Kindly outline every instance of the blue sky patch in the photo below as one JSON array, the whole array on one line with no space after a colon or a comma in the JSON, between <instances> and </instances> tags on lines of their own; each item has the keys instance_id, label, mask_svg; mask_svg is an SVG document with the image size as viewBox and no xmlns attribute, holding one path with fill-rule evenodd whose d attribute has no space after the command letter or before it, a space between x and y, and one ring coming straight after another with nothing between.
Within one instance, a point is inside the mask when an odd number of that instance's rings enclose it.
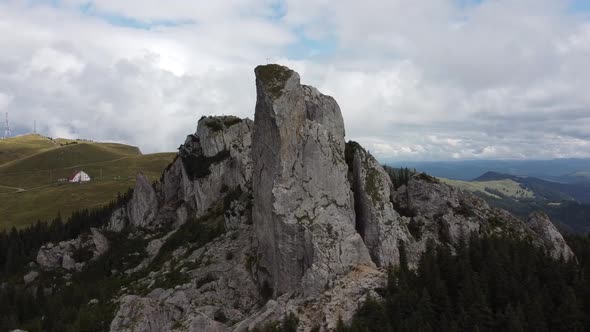
<instances>
[{"instance_id":1,"label":"blue sky patch","mask_svg":"<svg viewBox=\"0 0 590 332\"><path fill-rule=\"evenodd\" d=\"M99 11L94 7L92 3L87 3L80 6L79 11L85 15L101 19L113 25L118 26L139 29L148 30L159 27L173 27L192 24L196 22L189 20L154 20L144 21L118 14Z\"/></svg>"},{"instance_id":2,"label":"blue sky patch","mask_svg":"<svg viewBox=\"0 0 590 332\"><path fill-rule=\"evenodd\" d=\"M297 41L287 47L287 56L292 59L304 59L328 57L337 51L338 45L336 38L330 37L322 39L313 39L306 37L304 33L299 29L295 32L297 36Z\"/></svg>"},{"instance_id":3,"label":"blue sky patch","mask_svg":"<svg viewBox=\"0 0 590 332\"><path fill-rule=\"evenodd\" d=\"M590 0L571 0L570 7L570 9L574 12L586 12L590 13Z\"/></svg>"}]
</instances>

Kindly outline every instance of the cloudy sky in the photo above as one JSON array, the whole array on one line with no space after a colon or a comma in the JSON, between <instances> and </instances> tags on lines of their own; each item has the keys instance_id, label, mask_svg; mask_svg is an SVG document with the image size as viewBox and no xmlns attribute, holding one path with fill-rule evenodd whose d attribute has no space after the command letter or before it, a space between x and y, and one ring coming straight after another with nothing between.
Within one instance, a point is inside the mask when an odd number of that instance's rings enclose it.
<instances>
[{"instance_id":1,"label":"cloudy sky","mask_svg":"<svg viewBox=\"0 0 590 332\"><path fill-rule=\"evenodd\" d=\"M357 140L382 159L415 160L484 159L542 159L566 157L590 157L590 0L363 0L165 0L0 0L0 112L9 112L13 131L20 134L31 131L35 119L39 133L54 137L74 137L123 142L139 146L144 152L174 151L188 133L193 133L201 115L230 114L253 118L255 99L253 67L270 61L287 65L301 73L303 82L337 98L343 112L349 139Z\"/></svg>"}]
</instances>

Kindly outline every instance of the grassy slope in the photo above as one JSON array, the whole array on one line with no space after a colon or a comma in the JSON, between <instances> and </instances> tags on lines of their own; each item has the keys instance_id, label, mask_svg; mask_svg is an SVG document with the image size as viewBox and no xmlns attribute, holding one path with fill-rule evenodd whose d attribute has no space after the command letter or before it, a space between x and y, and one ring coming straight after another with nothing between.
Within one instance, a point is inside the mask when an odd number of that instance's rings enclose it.
<instances>
[{"instance_id":1,"label":"grassy slope","mask_svg":"<svg viewBox=\"0 0 590 332\"><path fill-rule=\"evenodd\" d=\"M8 162L20 159L27 156L59 147L59 144L47 138L40 135L24 135L0 140L0 165L4 164Z\"/></svg>"},{"instance_id":2,"label":"grassy slope","mask_svg":"<svg viewBox=\"0 0 590 332\"><path fill-rule=\"evenodd\" d=\"M21 227L39 220L48 220L53 218L59 213L65 218L78 209L99 206L109 202L120 192L124 192L134 185L136 173L140 171L155 181L159 178L162 171L174 157L175 153L166 153L142 155L136 147L112 143L78 142L74 144L59 146L72 141L60 140L46 141L57 142L57 146L48 150L40 150L36 153L0 166L0 229L14 226ZM58 183L58 179L67 177L77 169L82 169L94 179L90 183L80 184ZM21 192L6 187L22 188L27 191Z\"/></svg>"},{"instance_id":3,"label":"grassy slope","mask_svg":"<svg viewBox=\"0 0 590 332\"><path fill-rule=\"evenodd\" d=\"M581 171L577 172L570 174L570 176L576 177L580 177L590 179L590 171Z\"/></svg>"},{"instance_id":4,"label":"grassy slope","mask_svg":"<svg viewBox=\"0 0 590 332\"><path fill-rule=\"evenodd\" d=\"M521 187L519 183L509 179L490 181L478 182L474 182L457 180L453 180L441 178L440 180L450 185L473 192L479 192L495 198L500 198L500 197L487 191L486 188L498 191L507 196L519 199L520 198L533 198L535 197L533 192L526 188Z\"/></svg>"}]
</instances>

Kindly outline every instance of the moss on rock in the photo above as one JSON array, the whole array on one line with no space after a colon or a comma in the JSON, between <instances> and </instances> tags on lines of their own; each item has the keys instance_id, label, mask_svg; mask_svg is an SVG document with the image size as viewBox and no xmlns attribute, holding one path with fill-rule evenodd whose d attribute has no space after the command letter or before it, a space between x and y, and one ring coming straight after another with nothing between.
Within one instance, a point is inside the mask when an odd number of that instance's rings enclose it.
<instances>
[{"instance_id":1,"label":"moss on rock","mask_svg":"<svg viewBox=\"0 0 590 332\"><path fill-rule=\"evenodd\" d=\"M281 96L284 88L287 81L295 72L287 67L276 64L269 64L267 65L263 65L256 67L255 72L258 81L263 85L264 89L267 93L271 99L275 99Z\"/></svg>"}]
</instances>

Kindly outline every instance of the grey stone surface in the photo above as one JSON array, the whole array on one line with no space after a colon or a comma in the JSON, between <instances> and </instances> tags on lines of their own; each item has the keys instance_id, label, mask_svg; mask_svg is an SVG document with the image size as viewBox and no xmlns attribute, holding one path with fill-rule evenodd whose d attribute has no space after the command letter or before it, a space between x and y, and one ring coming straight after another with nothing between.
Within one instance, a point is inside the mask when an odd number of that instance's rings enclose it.
<instances>
[{"instance_id":1,"label":"grey stone surface","mask_svg":"<svg viewBox=\"0 0 590 332\"><path fill-rule=\"evenodd\" d=\"M527 225L540 239L545 247L554 258L558 259L562 258L566 260L575 259L574 254L565 241L562 235L552 223L548 216L543 212L538 211L530 214L528 218Z\"/></svg>"},{"instance_id":2,"label":"grey stone surface","mask_svg":"<svg viewBox=\"0 0 590 332\"><path fill-rule=\"evenodd\" d=\"M116 212L109 223L111 230L122 229L128 214L153 216L138 224L132 235L147 240L143 263L125 272L138 278L121 290L116 300L120 304L111 326L112 332L189 331L247 331L279 320L293 312L300 320L299 331L309 331L318 325L322 331L334 330L340 318L349 323L357 309L368 297L380 298L376 290L386 284L386 266L399 264L399 248L403 242L411 268L416 266L429 241L447 245L452 251L460 238L471 233L528 238L547 249L555 257L572 257L571 251L545 215L532 215L527 225L505 211L491 208L482 200L425 175L416 176L395 190L387 173L371 155L360 147L353 152L348 164L345 156L344 127L340 110L335 100L299 83L299 75L284 66L261 66L256 69L257 96L255 122L233 117L205 117L200 120L195 134L189 135L180 149L178 158L167 168L155 190L144 187L138 191L138 202L152 202L156 208L131 202L125 213ZM205 215L225 224L225 234L200 247L192 243L177 243L165 261L156 266L149 265L170 236L186 223L205 220ZM95 240L78 239L44 246L38 255L39 266L61 266L63 258L83 243L93 243L92 248L107 248L92 231ZM194 167L208 167L196 176ZM269 291L274 291L269 301Z\"/></svg>"},{"instance_id":3,"label":"grey stone surface","mask_svg":"<svg viewBox=\"0 0 590 332\"><path fill-rule=\"evenodd\" d=\"M155 218L158 211L159 204L155 190L147 177L141 173L138 173L136 177L136 181L132 197L127 207L127 212L131 225L141 228L153 227L152 222Z\"/></svg>"},{"instance_id":4,"label":"grey stone surface","mask_svg":"<svg viewBox=\"0 0 590 332\"><path fill-rule=\"evenodd\" d=\"M39 275L39 272L35 271L31 271L24 275L23 278L25 285L27 285L36 280Z\"/></svg>"},{"instance_id":5,"label":"grey stone surface","mask_svg":"<svg viewBox=\"0 0 590 332\"><path fill-rule=\"evenodd\" d=\"M390 177L376 159L355 143L349 143L348 147L354 157L352 161L352 182L355 202L356 222L356 227L363 238L373 260L377 266L386 267L390 265L395 266L399 264L399 248L402 243L410 243L414 240L407 227L395 210L391 201L391 196L394 189Z\"/></svg>"},{"instance_id":6,"label":"grey stone surface","mask_svg":"<svg viewBox=\"0 0 590 332\"><path fill-rule=\"evenodd\" d=\"M87 262L76 262L73 258L76 251L81 250L92 252L92 259L96 259L108 251L109 245L108 240L101 232L94 228L91 228L91 234L83 234L74 239L59 242L58 244L48 243L42 246L37 253L36 260L42 270L53 270L59 268L69 271L80 271Z\"/></svg>"},{"instance_id":7,"label":"grey stone surface","mask_svg":"<svg viewBox=\"0 0 590 332\"><path fill-rule=\"evenodd\" d=\"M127 226L128 222L127 212L125 208L118 208L112 214L106 227L106 230L114 232L120 232Z\"/></svg>"},{"instance_id":8,"label":"grey stone surface","mask_svg":"<svg viewBox=\"0 0 590 332\"><path fill-rule=\"evenodd\" d=\"M346 273L354 266L360 264L372 265L368 252L354 226L353 200L347 177L348 168L344 160L344 132L341 114L337 104L329 97L320 94L314 89L304 87L300 84L299 75L288 68L276 65L268 65L255 68L257 93L252 149L253 167L253 192L254 196L253 219L262 269L258 277L267 281L277 295L299 289L308 294L313 294L330 285L337 276Z\"/></svg>"},{"instance_id":9,"label":"grey stone surface","mask_svg":"<svg viewBox=\"0 0 590 332\"><path fill-rule=\"evenodd\" d=\"M138 283L145 285L153 285L155 280L161 279L173 270L180 271L186 278L186 282L167 289L157 288L151 290L147 296L126 295L122 296L117 314L111 325L111 331L126 331L145 332L157 329L170 330L174 327L186 331L198 331L205 328L210 328L214 331L229 331L233 328L226 323L240 321L256 309L259 299L258 289L248 269L252 259L252 234L250 225L241 225L239 229L232 231L203 247L193 251L179 250L177 256L159 270L153 271ZM222 322L215 320L221 312L227 322Z\"/></svg>"},{"instance_id":10,"label":"grey stone surface","mask_svg":"<svg viewBox=\"0 0 590 332\"><path fill-rule=\"evenodd\" d=\"M98 257L102 255L108 251L109 247L109 242L107 238L97 229L95 228L91 228L91 238L94 246L94 250L93 253L94 257Z\"/></svg>"},{"instance_id":11,"label":"grey stone surface","mask_svg":"<svg viewBox=\"0 0 590 332\"><path fill-rule=\"evenodd\" d=\"M222 116L220 117L204 117L199 120L196 133L188 136L185 142L180 148L179 156L164 173L161 186L161 195L166 203L180 202L186 205L193 213L196 218L206 215L225 195L238 189L245 192L250 191L252 171L251 150L251 134L253 123L250 119L241 119L231 116ZM189 169L193 167L201 169L207 167L204 163L209 163L208 168L209 172L207 176L194 177Z\"/></svg>"},{"instance_id":12,"label":"grey stone surface","mask_svg":"<svg viewBox=\"0 0 590 332\"><path fill-rule=\"evenodd\" d=\"M69 253L65 253L62 257L62 268L69 271L74 270L76 266L76 261L72 258L70 257Z\"/></svg>"}]
</instances>

